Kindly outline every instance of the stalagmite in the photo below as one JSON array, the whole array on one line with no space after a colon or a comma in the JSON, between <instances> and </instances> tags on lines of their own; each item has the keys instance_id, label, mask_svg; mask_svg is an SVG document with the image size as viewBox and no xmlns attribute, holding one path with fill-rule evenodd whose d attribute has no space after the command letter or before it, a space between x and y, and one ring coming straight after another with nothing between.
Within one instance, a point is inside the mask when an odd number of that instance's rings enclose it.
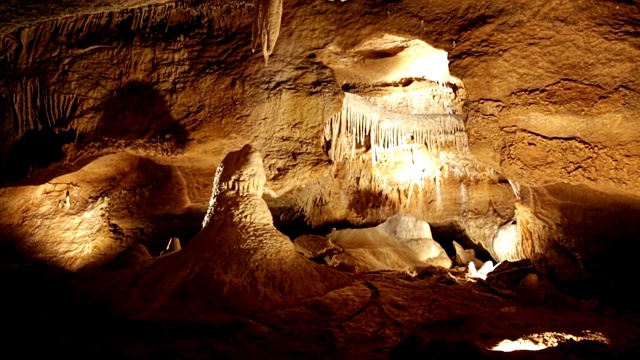
<instances>
[{"instance_id":1,"label":"stalagmite","mask_svg":"<svg viewBox=\"0 0 640 360\"><path fill-rule=\"evenodd\" d=\"M320 296L332 290L352 284L349 276L313 262L299 255L290 239L274 227L272 214L262 197L266 180L261 154L249 144L241 149L227 154L223 160L216 188L217 200L213 207L211 221L179 251L169 256L163 256L143 269L127 274L128 278L114 280L104 294L112 297L113 312L130 316L153 316L160 314L192 318L195 314L202 316L219 313L241 315L252 315L298 304L304 299Z\"/></svg>"},{"instance_id":2,"label":"stalagmite","mask_svg":"<svg viewBox=\"0 0 640 360\"><path fill-rule=\"evenodd\" d=\"M262 42L262 50L266 65L268 62L268 58L272 53L279 35L283 8L282 0L254 0L254 17L252 27L252 52L256 50L259 42Z\"/></svg>"},{"instance_id":3,"label":"stalagmite","mask_svg":"<svg viewBox=\"0 0 640 360\"><path fill-rule=\"evenodd\" d=\"M175 237L171 237L169 241L166 248L160 254L161 256L164 255L170 254L181 250L182 249L181 244L179 238Z\"/></svg>"}]
</instances>

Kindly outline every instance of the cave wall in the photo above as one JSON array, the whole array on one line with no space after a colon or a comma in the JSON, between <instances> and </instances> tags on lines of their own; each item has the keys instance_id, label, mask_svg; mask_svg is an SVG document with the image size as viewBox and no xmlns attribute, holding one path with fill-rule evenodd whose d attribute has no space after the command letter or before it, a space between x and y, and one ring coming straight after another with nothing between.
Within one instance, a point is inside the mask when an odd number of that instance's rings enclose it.
<instances>
[{"instance_id":1,"label":"cave wall","mask_svg":"<svg viewBox=\"0 0 640 360\"><path fill-rule=\"evenodd\" d=\"M249 2L195 2L187 1L67 15L17 28L5 33L2 42L0 64L5 75L0 79L2 139L1 182L10 189L3 193L3 208L8 212L22 211L28 219L49 224L47 229L10 215L2 221L2 239L22 255L69 269L78 269L90 263L103 264L134 240L156 249L177 233L168 226L189 227L183 234L193 237L206 208L215 167L226 153L248 142L260 147L265 154L265 164L272 191L284 191L327 170L329 164L319 144L324 120L338 101L332 97L337 87L330 82L331 72L305 60L296 71L282 71L289 63L275 62L268 68L249 51L236 51L238 47L246 49L250 41L251 6ZM61 235L57 229L71 226L71 221L60 213L81 215L90 208L76 204L90 203L99 198L106 199L102 219L94 221L104 232L94 240L109 243L104 250L91 255L85 254L82 236ZM115 153L148 159L159 167L155 175L124 160L122 165L98 161ZM37 195L60 182L63 202L65 189L72 187L73 211L58 210L59 194L44 197ZM179 200L171 193L172 179L161 175L166 167L185 183ZM91 170L101 172L100 181L110 186L87 184L85 166L102 163ZM128 171L141 172L141 181L134 185L121 181ZM159 189L159 193L141 195L132 188ZM36 193L20 188L28 183ZM87 214L86 219L101 218Z\"/></svg>"},{"instance_id":2,"label":"cave wall","mask_svg":"<svg viewBox=\"0 0 640 360\"><path fill-rule=\"evenodd\" d=\"M459 61L453 61L452 68L465 73L465 81L469 86L470 134L476 154L501 167L506 176L532 186L559 181L606 189L615 189L638 193L638 145L637 114L640 104L637 75L640 69L634 59L639 55L638 24L640 10L634 2L546 2L525 16L508 16L483 26L465 41L460 41L452 53ZM473 51L477 56L465 56Z\"/></svg>"},{"instance_id":3,"label":"cave wall","mask_svg":"<svg viewBox=\"0 0 640 360\"><path fill-rule=\"evenodd\" d=\"M451 1L397 1L343 2L285 0L280 37L267 67L260 54L250 52L252 3L240 1L189 1L146 3L112 2L110 7L89 11L70 1L38 22L29 7L1 29L0 54L0 113L3 204L12 211L18 208L16 199L34 196L21 186L48 186L65 173L70 182L82 182L81 168L107 154L125 152L171 168L184 182L184 198L173 213L206 206L215 167L226 153L251 142L264 156L269 196L291 195L309 201L310 188L342 187L321 144L324 123L341 109L341 85L319 55L326 48L348 49L375 35L388 34L422 40L449 53L450 73L465 82L467 127L471 152L480 162L495 169L503 178L496 188L471 199L477 214L493 212L491 225L464 214L459 187L453 186L448 207L438 215L436 207L414 206L416 212L439 221L455 219L468 226L487 227L489 234L514 211L506 179L543 196L553 182L581 186L585 197L596 191L619 196L633 203L639 195L640 137L638 131L638 70L640 11L637 3L618 1L481 1L472 3ZM626 212L610 212L605 206L599 213L605 224L615 218L629 237L638 230L631 225L639 217L635 206ZM560 245L574 257L600 238L572 231ZM579 228L583 218L550 200L545 206L572 219L560 223ZM124 186L116 183L122 169L102 166L103 178L116 184L102 195L120 192ZM164 204L155 204L153 213L167 212L176 197L167 196ZM554 248L558 241L542 239L537 251ZM555 198L572 197L569 189L560 185ZM98 187L89 187L85 199L99 197ZM10 221L8 226L15 235L17 224ZM378 211L369 221L383 220ZM301 203L282 201L297 208ZM42 202L33 197L35 208ZM366 194L355 193L367 202Z\"/></svg>"},{"instance_id":4,"label":"cave wall","mask_svg":"<svg viewBox=\"0 0 640 360\"><path fill-rule=\"evenodd\" d=\"M64 17L27 26L6 34L3 41L1 65L9 76L2 79L2 92L7 104L3 115L4 141L3 163L10 180L22 179L52 163L36 152L27 154L16 150L26 133L55 133L54 137L61 137L65 131L73 131L60 144L55 162L72 163L113 150L129 150L145 156L163 156L181 154L188 140L207 138L190 144L190 154L212 154L209 162L201 155L197 161L208 162L197 166L214 167L226 151L248 140L279 153L267 164L272 177L280 177L286 157L305 157L310 151L314 157L322 157L321 150L300 147L299 143L321 131L323 112L332 106L332 99L323 99L331 74L308 61L295 71L282 71L283 63L266 68L247 51L235 51L250 41L251 4L247 2L196 2L186 1ZM290 111L296 96L305 96L306 105ZM306 124L304 118L313 118L317 123ZM277 148L270 144L275 138L280 141ZM299 131L290 135L291 126ZM11 166L19 163L20 170Z\"/></svg>"}]
</instances>

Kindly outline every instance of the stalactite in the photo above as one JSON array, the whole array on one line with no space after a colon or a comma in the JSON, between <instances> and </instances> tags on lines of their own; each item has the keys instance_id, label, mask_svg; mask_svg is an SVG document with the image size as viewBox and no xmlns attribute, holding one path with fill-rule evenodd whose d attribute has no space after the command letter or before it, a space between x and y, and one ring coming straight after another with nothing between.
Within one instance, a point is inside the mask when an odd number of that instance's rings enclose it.
<instances>
[{"instance_id":1,"label":"stalactite","mask_svg":"<svg viewBox=\"0 0 640 360\"><path fill-rule=\"evenodd\" d=\"M349 203L345 205L344 200L316 193L313 202L306 202L303 210L310 225L317 226L332 220L337 216L334 209L359 203L361 194L366 194L368 205L362 207L356 206L358 218L349 220L355 223L373 220L396 213L404 208L415 210L413 206L424 207L414 199L424 199L426 195L433 200L433 207L428 210L444 215L449 192L444 189L452 183L446 179L459 180L459 196L461 216L465 216L469 208L470 194L466 184L489 179L497 182L500 176L491 168L478 163L469 152L467 136L462 116L453 114L400 114L373 104L367 98L351 93L345 93L342 109L326 122L324 132L327 152L339 169L335 177L343 184L349 184L354 187L342 190L349 194Z\"/></svg>"},{"instance_id":2,"label":"stalactite","mask_svg":"<svg viewBox=\"0 0 640 360\"><path fill-rule=\"evenodd\" d=\"M454 146L459 151L468 151L468 141L462 116L451 114L399 114L386 111L374 106L361 96L345 92L342 111L334 116L328 121L324 132L326 141L330 142L331 146L330 156L332 160L336 161L353 159L358 145L363 145L369 137L373 163L378 162L390 149L408 145L407 139L413 135L415 146L425 145L433 153L450 146Z\"/></svg>"},{"instance_id":3,"label":"stalactite","mask_svg":"<svg viewBox=\"0 0 640 360\"><path fill-rule=\"evenodd\" d=\"M38 130L44 128L48 128L56 130L67 127L77 108L77 97L73 95L61 94L50 90L43 86L41 80L32 78L26 78L21 81L13 84L9 88L9 99L13 121L13 125L16 136L19 137L30 130Z\"/></svg>"},{"instance_id":4,"label":"stalactite","mask_svg":"<svg viewBox=\"0 0 640 360\"><path fill-rule=\"evenodd\" d=\"M282 15L283 4L282 0L254 0L254 17L252 27L252 52L256 50L259 43L262 42L262 50L266 65L268 62L268 58L272 53L279 35Z\"/></svg>"}]
</instances>

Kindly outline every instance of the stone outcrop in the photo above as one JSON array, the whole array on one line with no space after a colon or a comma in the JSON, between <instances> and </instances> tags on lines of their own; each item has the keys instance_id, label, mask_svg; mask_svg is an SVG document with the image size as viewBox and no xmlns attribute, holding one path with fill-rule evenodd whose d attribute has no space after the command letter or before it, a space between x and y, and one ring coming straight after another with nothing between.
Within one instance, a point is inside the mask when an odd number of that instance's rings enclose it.
<instances>
[{"instance_id":1,"label":"stone outcrop","mask_svg":"<svg viewBox=\"0 0 640 360\"><path fill-rule=\"evenodd\" d=\"M414 271L419 268L429 266L451 267L452 263L443 248L432 238L430 229L428 224L409 215L396 215L376 227L359 229L346 229L334 231L326 237L345 251L326 258L329 265L346 270L360 273L385 270Z\"/></svg>"},{"instance_id":2,"label":"stone outcrop","mask_svg":"<svg viewBox=\"0 0 640 360\"><path fill-rule=\"evenodd\" d=\"M342 247L337 246L324 236L314 235L301 235L294 240L294 245L297 251L304 256L311 259L318 259L331 256L339 253L343 251Z\"/></svg>"},{"instance_id":3,"label":"stone outcrop","mask_svg":"<svg viewBox=\"0 0 640 360\"><path fill-rule=\"evenodd\" d=\"M119 313L131 316L188 316L218 313L247 315L292 305L303 299L321 295L352 282L347 275L312 262L298 254L292 241L274 227L272 217L266 204L261 198L266 178L260 153L251 146L246 144L242 149L228 154L221 163L217 184L213 192L216 199L213 203L210 220L200 233L179 251L169 256L160 257L142 269L138 268L122 277L113 280L102 295L107 296L106 304ZM109 293L118 293L117 298L111 297Z\"/></svg>"},{"instance_id":4,"label":"stone outcrop","mask_svg":"<svg viewBox=\"0 0 640 360\"><path fill-rule=\"evenodd\" d=\"M157 230L143 227L157 217L173 218L188 209L190 204L189 195L185 188L184 179L175 167L162 165L148 159L125 153L102 156L79 170L55 178L45 184L20 187L11 187L0 190L3 200L0 204L0 210L4 215L0 220L1 241L7 242L22 257L72 271L99 266L111 261L116 255L133 243L149 244L152 251L157 256L152 240ZM163 225L166 230L162 232L163 243L158 251L164 248L167 234L174 234L171 229L165 228L172 223Z\"/></svg>"}]
</instances>

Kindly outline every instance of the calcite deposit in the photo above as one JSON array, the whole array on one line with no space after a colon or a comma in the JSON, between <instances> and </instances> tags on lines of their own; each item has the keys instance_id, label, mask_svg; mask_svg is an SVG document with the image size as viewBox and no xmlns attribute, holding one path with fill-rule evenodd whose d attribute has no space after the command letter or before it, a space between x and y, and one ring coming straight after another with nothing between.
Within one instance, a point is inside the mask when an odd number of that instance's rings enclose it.
<instances>
[{"instance_id":1,"label":"calcite deposit","mask_svg":"<svg viewBox=\"0 0 640 360\"><path fill-rule=\"evenodd\" d=\"M592 354L622 358L634 354L636 269L640 230L640 5L634 0L519 0L515 1L409 0L336 1L318 0L101 0L79 1L8 0L0 5L0 256L8 284L7 309L18 332L41 327L44 340L73 306L104 320L104 313L172 334L171 350L180 353L179 337L204 323L216 340L181 350L184 357L255 357L287 353L287 334L295 334L290 357L316 351L319 357L345 358L401 356L406 350L427 354L454 347L434 340L467 342L459 347L482 357L505 337L549 340L561 332L586 340L584 331L597 332L611 341ZM410 216L428 225L442 258L441 267L389 264L352 273L331 268L312 250L312 261L297 253L293 239L374 229L395 216ZM482 262L502 263L501 286L465 276L468 270L456 267L454 241ZM524 288L534 300L548 296L575 300L570 316L547 300L525 305L517 295ZM85 320L76 314L67 331L71 342L82 343L83 334L71 330ZM135 357L136 349L124 346L113 357ZM45 297L52 303L34 313L34 301ZM585 349L567 347L558 351L577 357ZM122 339L106 337L97 347L107 348ZM151 358L159 343L138 350ZM101 350L88 348L76 356L86 358ZM172 238L180 239L180 248L167 245ZM221 334L234 334L226 344Z\"/></svg>"}]
</instances>

